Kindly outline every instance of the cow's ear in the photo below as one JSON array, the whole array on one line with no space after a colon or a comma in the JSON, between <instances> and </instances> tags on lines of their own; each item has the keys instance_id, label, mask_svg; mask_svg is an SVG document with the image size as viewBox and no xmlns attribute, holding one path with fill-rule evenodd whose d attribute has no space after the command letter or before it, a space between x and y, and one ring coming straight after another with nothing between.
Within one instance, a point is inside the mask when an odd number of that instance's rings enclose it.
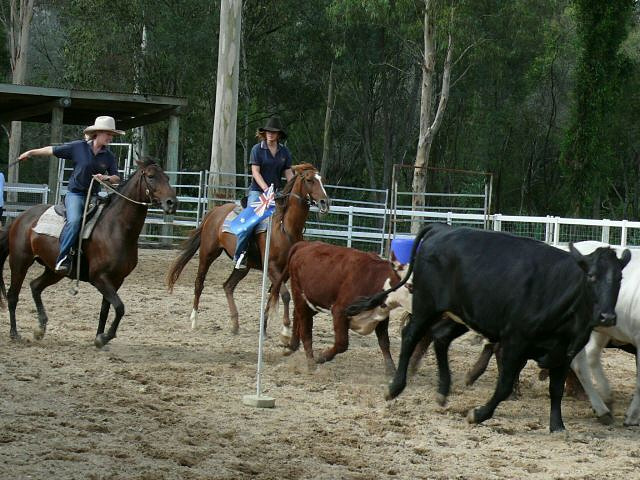
<instances>
[{"instance_id":1,"label":"cow's ear","mask_svg":"<svg viewBox=\"0 0 640 480\"><path fill-rule=\"evenodd\" d=\"M589 268L588 263L585 256L582 255L574 246L572 242L570 242L569 245L569 251L572 256L576 261L583 271L588 272Z\"/></svg>"},{"instance_id":2,"label":"cow's ear","mask_svg":"<svg viewBox=\"0 0 640 480\"><path fill-rule=\"evenodd\" d=\"M625 249L622 254L621 258L620 259L620 265L621 269L625 269L623 268L628 264L631 259L631 253L629 249Z\"/></svg>"}]
</instances>

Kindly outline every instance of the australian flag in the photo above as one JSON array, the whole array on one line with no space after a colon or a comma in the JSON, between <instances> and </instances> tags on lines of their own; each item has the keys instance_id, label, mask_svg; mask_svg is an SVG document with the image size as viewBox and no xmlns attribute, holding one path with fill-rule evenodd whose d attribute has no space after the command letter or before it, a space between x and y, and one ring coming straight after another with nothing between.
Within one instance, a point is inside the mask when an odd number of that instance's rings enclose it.
<instances>
[{"instance_id":1,"label":"australian flag","mask_svg":"<svg viewBox=\"0 0 640 480\"><path fill-rule=\"evenodd\" d=\"M250 204L229 224L229 230L236 235L244 231L251 231L261 221L267 218L273 214L275 210L275 192L272 184L267 191L259 195L259 200Z\"/></svg>"}]
</instances>

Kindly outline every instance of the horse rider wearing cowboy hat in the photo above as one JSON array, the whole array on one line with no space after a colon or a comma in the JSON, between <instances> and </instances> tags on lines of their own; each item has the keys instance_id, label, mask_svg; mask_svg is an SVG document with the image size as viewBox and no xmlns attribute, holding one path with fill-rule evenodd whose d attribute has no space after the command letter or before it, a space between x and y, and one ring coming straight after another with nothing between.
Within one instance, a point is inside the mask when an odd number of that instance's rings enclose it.
<instances>
[{"instance_id":1,"label":"horse rider wearing cowboy hat","mask_svg":"<svg viewBox=\"0 0 640 480\"><path fill-rule=\"evenodd\" d=\"M249 189L247 205L259 200L260 194L267 191L272 183L275 191L281 188L281 179L283 175L288 183L294 175L292 169L292 160L290 151L283 143L287 135L278 117L270 117L264 127L260 127L256 133L259 143L255 144L251 150L250 159L252 181ZM246 268L246 252L250 238L252 234L252 229L238 234L234 260L235 268L242 269Z\"/></svg>"},{"instance_id":2,"label":"horse rider wearing cowboy hat","mask_svg":"<svg viewBox=\"0 0 640 480\"><path fill-rule=\"evenodd\" d=\"M61 274L69 274L71 267L70 249L77 243L77 239L81 225L85 201L88 194L96 195L99 190L99 183L94 183L91 193L89 188L93 176L102 181L106 181L112 184L120 182L116 161L112 152L107 148L115 135L124 135L124 131L116 130L114 117L107 116L100 116L95 119L94 124L85 128L84 133L86 140L78 140L55 146L50 146L29 150L21 154L18 159L23 160L33 156L52 156L72 161L73 165L73 170L68 183L68 191L64 199L66 210L66 222L60 236L60 252L55 265L55 271Z\"/></svg>"}]
</instances>

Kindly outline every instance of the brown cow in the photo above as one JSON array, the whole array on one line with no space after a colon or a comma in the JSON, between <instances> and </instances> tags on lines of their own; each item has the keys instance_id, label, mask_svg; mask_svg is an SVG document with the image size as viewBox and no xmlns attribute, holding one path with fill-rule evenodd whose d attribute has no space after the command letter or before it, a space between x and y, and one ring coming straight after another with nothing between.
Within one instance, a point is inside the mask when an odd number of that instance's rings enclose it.
<instances>
[{"instance_id":1,"label":"brown cow","mask_svg":"<svg viewBox=\"0 0 640 480\"><path fill-rule=\"evenodd\" d=\"M300 242L292 246L285 269L271 289L268 306L270 316L276 314L280 286L290 278L290 289L294 303L293 330L288 347L291 353L297 350L302 339L310 370L315 368L315 363L323 363L334 358L337 353L345 352L348 347L348 330L353 330L365 336L375 330L384 359L387 374L395 373L395 366L389 350L390 343L388 333L389 311L399 306L410 310L410 294L407 288L398 289L396 296L390 296L383 305L349 318L344 314L344 308L360 297L372 295L395 285L400 279L390 262L372 253L367 253L354 249L317 242ZM334 345L314 357L312 342L313 316L319 312L328 312L332 313L335 338Z\"/></svg>"}]
</instances>

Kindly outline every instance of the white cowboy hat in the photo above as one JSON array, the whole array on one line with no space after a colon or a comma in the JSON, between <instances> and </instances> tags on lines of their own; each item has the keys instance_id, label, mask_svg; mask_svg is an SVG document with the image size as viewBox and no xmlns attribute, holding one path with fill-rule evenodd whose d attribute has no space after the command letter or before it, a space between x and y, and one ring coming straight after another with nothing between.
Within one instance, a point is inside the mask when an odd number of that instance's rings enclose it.
<instances>
[{"instance_id":1,"label":"white cowboy hat","mask_svg":"<svg viewBox=\"0 0 640 480\"><path fill-rule=\"evenodd\" d=\"M126 133L124 131L115 129L115 121L113 117L107 116L100 116L95 119L94 125L85 128L84 133L89 134L95 132L107 132L112 133L115 135L123 135Z\"/></svg>"}]
</instances>

